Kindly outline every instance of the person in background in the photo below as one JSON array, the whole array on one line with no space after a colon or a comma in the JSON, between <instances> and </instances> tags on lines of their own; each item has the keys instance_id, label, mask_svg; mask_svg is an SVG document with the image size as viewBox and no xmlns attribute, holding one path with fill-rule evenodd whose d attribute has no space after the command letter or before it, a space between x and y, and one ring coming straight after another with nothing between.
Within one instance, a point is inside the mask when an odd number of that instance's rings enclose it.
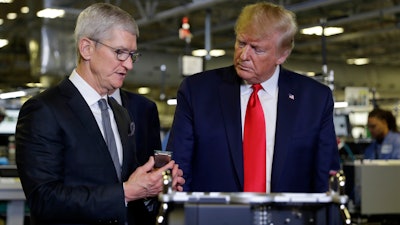
<instances>
[{"instance_id":1,"label":"person in background","mask_svg":"<svg viewBox=\"0 0 400 225\"><path fill-rule=\"evenodd\" d=\"M137 58L137 39L139 32L136 22L130 14L115 6L105 3L96 3L83 10L78 17L75 29L75 35L78 64L69 77L63 80L57 85L44 91L26 101L21 108L18 119L16 133L17 168L30 211L31 224L118 224L122 225L147 224L154 224L154 219L147 216L149 207L147 198L157 196L163 189L162 177L165 170L172 170L172 190L181 191L184 181L181 170L173 160L158 170L153 170L154 160L152 156L142 167L136 156L139 149L135 148L135 129L127 111L108 95L123 85L124 80ZM110 121L113 134L107 131L106 121ZM101 119L107 112L109 113L109 119Z\"/></svg>"},{"instance_id":2,"label":"person in background","mask_svg":"<svg viewBox=\"0 0 400 225\"><path fill-rule=\"evenodd\" d=\"M364 159L400 159L400 135L397 128L396 119L391 111L385 110L378 107L370 112L368 116L368 122L367 126L372 138L374 139L372 143L365 149L364 155Z\"/></svg>"},{"instance_id":3,"label":"person in background","mask_svg":"<svg viewBox=\"0 0 400 225\"><path fill-rule=\"evenodd\" d=\"M154 102L139 94L133 93L124 89L118 89L109 96L114 98L118 103L126 108L129 114L131 119L134 123L135 134L136 144L136 149L138 149L137 155L139 162L141 165L145 164L148 160L150 156L153 156L154 150L161 150L160 123L157 106Z\"/></svg>"},{"instance_id":4,"label":"person in background","mask_svg":"<svg viewBox=\"0 0 400 225\"><path fill-rule=\"evenodd\" d=\"M135 138L136 156L140 165L144 165L148 161L149 157L154 155L154 150L158 150L161 148L160 129L160 123L158 115L158 110L156 104L152 101L143 96L118 87L113 93L108 95L114 99L127 110L132 122L132 128L135 134ZM145 202L148 210L141 213L143 217L147 217L148 224L155 224L156 217L158 213L159 206L158 195L152 198L148 198Z\"/></svg>"},{"instance_id":5,"label":"person in background","mask_svg":"<svg viewBox=\"0 0 400 225\"><path fill-rule=\"evenodd\" d=\"M233 65L199 73L183 79L177 94L177 104L167 150L173 151L173 158L184 172L184 191L221 192L297 192L312 193L329 191L328 183L331 170L340 170L339 155L334 128L333 117L334 102L331 90L327 86L307 77L288 70L281 66L289 56L294 45L294 36L298 32L294 14L280 6L265 2L260 2L244 7L235 25L236 41L235 40ZM261 103L262 111L254 124L265 128L247 129L246 108L253 89L260 88L258 95L253 95L251 106L256 105L258 96ZM250 156L253 148L247 148L243 143L260 144L262 150L258 155ZM253 132L249 137L254 136L258 139L247 142L246 132ZM257 188L250 187L252 181L261 181ZM260 169L251 168L251 164L262 167ZM260 159L265 162L255 162Z\"/></svg>"}]
</instances>

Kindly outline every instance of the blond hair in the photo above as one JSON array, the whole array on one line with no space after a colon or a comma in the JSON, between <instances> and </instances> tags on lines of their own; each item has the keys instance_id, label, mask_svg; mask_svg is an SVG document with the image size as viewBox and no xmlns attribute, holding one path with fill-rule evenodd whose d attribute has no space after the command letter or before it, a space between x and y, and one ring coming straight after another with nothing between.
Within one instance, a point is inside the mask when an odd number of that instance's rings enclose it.
<instances>
[{"instance_id":1,"label":"blond hair","mask_svg":"<svg viewBox=\"0 0 400 225\"><path fill-rule=\"evenodd\" d=\"M281 6L277 5L267 2L261 2L249 5L248 5L243 8L236 22L235 29L235 34L245 33L250 31L252 32L256 31L255 35L259 38L263 38L276 32L280 32L281 37L277 44L281 50L292 50L294 46L294 37L298 30L297 24L294 13L286 9Z\"/></svg>"}]
</instances>

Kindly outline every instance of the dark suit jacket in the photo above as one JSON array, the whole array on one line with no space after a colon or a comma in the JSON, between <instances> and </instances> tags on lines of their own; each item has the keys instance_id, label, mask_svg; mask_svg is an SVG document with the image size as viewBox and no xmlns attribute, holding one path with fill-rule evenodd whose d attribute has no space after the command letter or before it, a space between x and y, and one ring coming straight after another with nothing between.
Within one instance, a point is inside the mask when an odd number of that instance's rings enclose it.
<instances>
[{"instance_id":1,"label":"dark suit jacket","mask_svg":"<svg viewBox=\"0 0 400 225\"><path fill-rule=\"evenodd\" d=\"M242 81L235 71L234 67L230 66L194 75L185 79L179 88L177 98L178 102L167 149L173 151L173 157L183 171L186 182L184 186L184 191L191 191L238 192L243 191L243 166L241 112L240 101L240 85ZM339 158L333 122L333 98L330 89L326 86L307 77L282 69L281 70L278 83L279 88L274 155L273 159L271 185L271 192L296 192L311 193L324 192L328 190L329 173L331 169L339 170Z\"/></svg>"},{"instance_id":2,"label":"dark suit jacket","mask_svg":"<svg viewBox=\"0 0 400 225\"><path fill-rule=\"evenodd\" d=\"M160 125L157 106L154 102L141 95L126 91L120 88L120 92L122 104L127 110L132 121L134 122L135 126L134 130L136 143L137 155L140 165L145 164L149 159L149 157L154 155L154 150L161 150ZM147 202L148 207L148 211L141 212L142 220L146 220L146 224L150 224L154 225L156 222L156 217L158 213L159 202L156 196Z\"/></svg>"},{"instance_id":3,"label":"dark suit jacket","mask_svg":"<svg viewBox=\"0 0 400 225\"><path fill-rule=\"evenodd\" d=\"M160 129L160 123L158 114L158 110L156 104L152 101L143 96L120 89L121 98L123 106L127 109L131 119L135 124L135 134L137 154L138 159L141 165L145 163L150 159L148 158L154 154L154 150L161 150Z\"/></svg>"},{"instance_id":4,"label":"dark suit jacket","mask_svg":"<svg viewBox=\"0 0 400 225\"><path fill-rule=\"evenodd\" d=\"M30 99L22 106L17 124L16 135L16 156L18 171L31 213L32 224L124 224L126 220L131 224L146 224L141 222L141 213L146 211L143 201L134 201L125 206L124 194L122 184L118 180L112 160L100 130L90 109L77 89L68 79L64 79L58 86L49 89ZM122 181L127 180L129 176L139 165L135 150L134 136L129 136L130 120L126 110L117 103L110 101L118 127L123 147Z\"/></svg>"}]
</instances>

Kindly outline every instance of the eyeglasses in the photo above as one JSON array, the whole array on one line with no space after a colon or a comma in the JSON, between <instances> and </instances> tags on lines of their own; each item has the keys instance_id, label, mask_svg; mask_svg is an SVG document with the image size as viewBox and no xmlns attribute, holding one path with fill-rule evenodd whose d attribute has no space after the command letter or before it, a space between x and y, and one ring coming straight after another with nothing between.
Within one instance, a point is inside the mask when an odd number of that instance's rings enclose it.
<instances>
[{"instance_id":1,"label":"eyeglasses","mask_svg":"<svg viewBox=\"0 0 400 225\"><path fill-rule=\"evenodd\" d=\"M133 63L137 62L140 59L138 58L142 55L140 53L132 51L133 52L131 52L124 50L115 48L103 43L99 41L94 39L89 39L91 40L102 45L111 49L116 53L116 56L119 61L126 61L128 58L129 57L131 58Z\"/></svg>"}]
</instances>

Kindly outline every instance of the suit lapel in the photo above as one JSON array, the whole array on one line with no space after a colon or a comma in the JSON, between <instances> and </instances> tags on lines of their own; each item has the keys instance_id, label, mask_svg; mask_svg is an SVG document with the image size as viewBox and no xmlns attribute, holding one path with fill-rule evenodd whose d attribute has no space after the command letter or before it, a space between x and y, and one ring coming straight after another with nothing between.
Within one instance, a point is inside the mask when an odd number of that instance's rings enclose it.
<instances>
[{"instance_id":1,"label":"suit lapel","mask_svg":"<svg viewBox=\"0 0 400 225\"><path fill-rule=\"evenodd\" d=\"M223 74L222 79L219 90L219 95L223 117L225 129L227 135L227 139L231 156L232 161L235 169L237 178L242 188L243 186L243 164L242 141L241 114L240 103L240 84L241 80L236 73L233 67L229 67L229 70L225 70L225 74Z\"/></svg>"},{"instance_id":2,"label":"suit lapel","mask_svg":"<svg viewBox=\"0 0 400 225\"><path fill-rule=\"evenodd\" d=\"M290 140L292 135L292 126L294 117L293 116L296 112L296 90L292 80L290 74L287 74L285 70L281 69L278 84L279 89L277 111L277 118L276 127L275 142L273 162L271 179L272 191L275 189L273 185L279 183L278 181L285 166L285 159L288 152Z\"/></svg>"},{"instance_id":3,"label":"suit lapel","mask_svg":"<svg viewBox=\"0 0 400 225\"><path fill-rule=\"evenodd\" d=\"M92 147L96 149L103 154L109 156L109 163L110 168L114 168L114 164L112 160L106 143L91 110L84 99L76 88L69 79L65 79L59 86L61 93L68 98L68 103L70 107L73 112L75 117L71 118L73 120L77 119L85 129L84 130L88 136L82 136L85 140L85 142L89 142ZM117 173L115 175L116 180L118 180ZM121 168L124 170L124 167Z\"/></svg>"},{"instance_id":4,"label":"suit lapel","mask_svg":"<svg viewBox=\"0 0 400 225\"><path fill-rule=\"evenodd\" d=\"M95 148L102 149L108 152L107 146L91 110L79 92L69 79L65 79L59 84L60 93L67 97L68 101L68 104L75 115L75 117L70 119L78 119L83 127L85 127L85 130L89 136L86 141L91 141L94 146L98 146Z\"/></svg>"},{"instance_id":5,"label":"suit lapel","mask_svg":"<svg viewBox=\"0 0 400 225\"><path fill-rule=\"evenodd\" d=\"M71 109L74 113L75 117L70 119L78 119L82 126L84 127L88 137L84 137L86 142L90 142L93 147L102 151L106 154L109 154L108 148L101 132L90 108L85 101L76 88L69 79L65 79L59 84L60 93L66 97ZM129 172L134 170L138 166L135 154L134 137L130 130L130 120L127 111L114 100L109 100L112 109L115 117L123 148L123 154L122 179L129 177ZM110 162L113 167L113 163L110 156Z\"/></svg>"},{"instance_id":6,"label":"suit lapel","mask_svg":"<svg viewBox=\"0 0 400 225\"><path fill-rule=\"evenodd\" d=\"M133 170L130 169L133 165L135 169L139 165L135 153L136 151L133 131L131 131L133 122L131 122L128 111L123 107L116 102L113 98L108 98L109 102L114 114L115 119L117 124L123 148L123 158L122 173L122 177L125 178L129 176L129 172Z\"/></svg>"}]
</instances>

